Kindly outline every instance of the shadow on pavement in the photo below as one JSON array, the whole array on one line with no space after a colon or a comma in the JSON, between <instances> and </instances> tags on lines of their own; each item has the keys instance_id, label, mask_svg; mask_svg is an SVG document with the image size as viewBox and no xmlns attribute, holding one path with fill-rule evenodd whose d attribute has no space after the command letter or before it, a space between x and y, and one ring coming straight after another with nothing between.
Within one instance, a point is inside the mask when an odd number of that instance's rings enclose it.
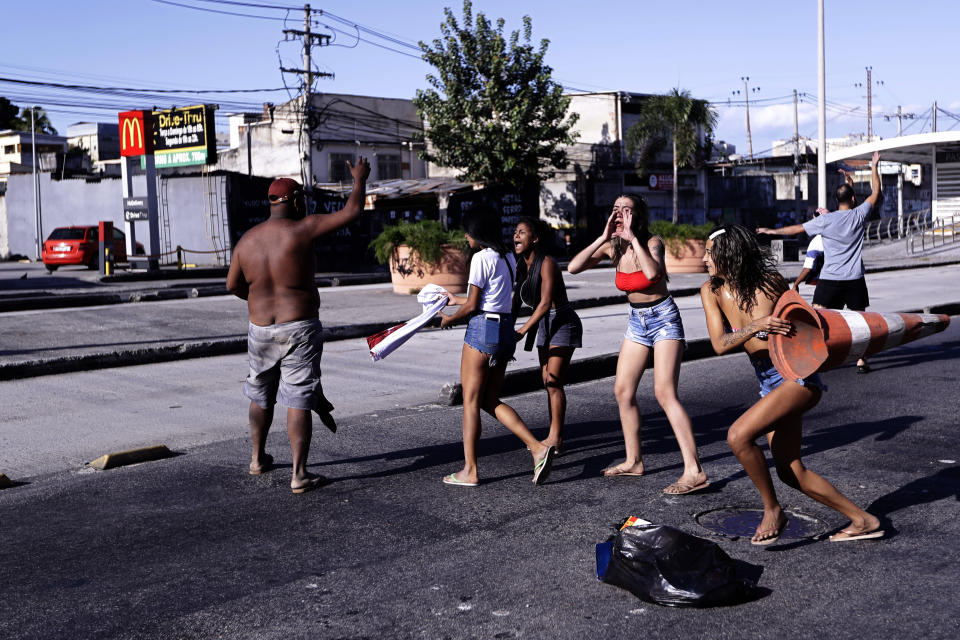
<instances>
[{"instance_id":1,"label":"shadow on pavement","mask_svg":"<svg viewBox=\"0 0 960 640\"><path fill-rule=\"evenodd\" d=\"M207 336L192 336L188 338L177 338L153 339L138 341L62 345L42 348L26 349L0 350L0 356L22 355L49 352L55 352L70 349L86 349L132 347L144 345L173 344L182 343L186 341L193 342L200 342L230 339L240 339L245 338L246 334L231 334Z\"/></svg>"}]
</instances>

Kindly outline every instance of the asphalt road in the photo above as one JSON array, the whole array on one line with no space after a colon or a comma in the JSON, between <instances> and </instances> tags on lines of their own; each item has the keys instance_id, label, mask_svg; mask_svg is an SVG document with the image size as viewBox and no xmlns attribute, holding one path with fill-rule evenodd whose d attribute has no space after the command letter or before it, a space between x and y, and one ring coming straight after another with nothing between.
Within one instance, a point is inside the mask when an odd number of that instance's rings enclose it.
<instances>
[{"instance_id":1,"label":"asphalt road","mask_svg":"<svg viewBox=\"0 0 960 640\"><path fill-rule=\"evenodd\" d=\"M625 515L632 514L707 537L695 514L729 505L758 507L756 492L725 445L725 428L756 399L757 383L743 354L685 363L680 392L692 419L712 486L701 494L667 498L660 490L680 474L679 453L646 376L640 389L647 477L603 479L598 472L623 452L610 378L571 386L567 455L559 459L548 485L532 486L530 456L507 430L487 420L481 448L481 487L463 490L439 482L461 462L460 409L432 406L367 413L344 419L338 435L316 432L312 469L335 479L327 488L298 497L289 493L289 451L282 428L275 428L269 444L281 467L259 478L245 475L248 447L239 413L197 379L182 379L182 389L150 388L154 365L117 370L141 380L144 397L93 393L77 414L111 402L128 408L129 420L115 426L127 430L146 418L163 425L165 415L138 413L145 397L192 392L202 400L208 417L196 429L218 422L236 424L236 434L208 444L178 446L178 457L100 473L75 467L42 475L0 493L0 562L4 578L0 638L581 638L638 636L670 638L955 638L960 633L956 595L960 436L956 429L960 351L960 328L956 320L946 332L874 357L874 373L861 377L848 367L824 375L830 391L805 420L805 462L882 519L889 534L884 540L841 545L791 536L770 547L753 547L747 540L717 538L729 555L763 566L763 598L740 606L704 610L672 609L649 604L594 578L594 548ZM841 526L843 518L779 484L785 507L822 521L824 532ZM545 429L544 398L538 392L510 400L540 433ZM54 439L77 428L69 412L43 437ZM34 407L25 407L21 428L29 431ZM235 406L236 390L225 390Z\"/></svg>"}]
</instances>

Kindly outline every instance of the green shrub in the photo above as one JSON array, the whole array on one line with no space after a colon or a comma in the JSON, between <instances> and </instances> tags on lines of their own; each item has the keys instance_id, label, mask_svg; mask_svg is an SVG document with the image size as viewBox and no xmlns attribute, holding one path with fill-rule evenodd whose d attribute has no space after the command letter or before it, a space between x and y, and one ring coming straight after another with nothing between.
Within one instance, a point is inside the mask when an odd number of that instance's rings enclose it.
<instances>
[{"instance_id":1,"label":"green shrub","mask_svg":"<svg viewBox=\"0 0 960 640\"><path fill-rule=\"evenodd\" d=\"M714 223L709 222L699 225L683 224L677 224L664 220L658 220L650 222L649 229L651 234L661 236L666 246L674 256L678 258L687 240L706 240L715 227Z\"/></svg>"},{"instance_id":2,"label":"green shrub","mask_svg":"<svg viewBox=\"0 0 960 640\"><path fill-rule=\"evenodd\" d=\"M444 245L451 245L462 251L467 251L467 243L462 230L445 230L438 221L424 220L412 223L404 222L385 226L380 234L368 245L373 249L375 257L380 264L387 264L392 257L396 258L397 246L406 245L417 254L422 262L429 264L439 263Z\"/></svg>"}]
</instances>

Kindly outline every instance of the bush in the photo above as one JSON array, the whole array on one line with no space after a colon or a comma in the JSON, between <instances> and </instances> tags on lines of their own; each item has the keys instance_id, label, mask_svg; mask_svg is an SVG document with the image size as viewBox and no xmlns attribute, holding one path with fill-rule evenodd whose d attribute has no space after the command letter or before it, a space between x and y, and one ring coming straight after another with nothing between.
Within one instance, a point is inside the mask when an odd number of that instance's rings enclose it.
<instances>
[{"instance_id":1,"label":"bush","mask_svg":"<svg viewBox=\"0 0 960 640\"><path fill-rule=\"evenodd\" d=\"M651 234L661 236L666 246L675 257L679 257L680 252L688 240L706 240L715 227L714 223L708 222L700 225L682 224L677 224L664 220L651 221L649 228Z\"/></svg>"},{"instance_id":2,"label":"bush","mask_svg":"<svg viewBox=\"0 0 960 640\"><path fill-rule=\"evenodd\" d=\"M462 230L445 230L438 221L424 220L413 223L401 222L395 225L387 225L380 234L368 245L373 249L375 257L380 264L387 264L392 257L396 259L396 248L401 245L407 245L416 253L421 261L428 264L439 263L444 245L451 245L463 251L467 251L467 243Z\"/></svg>"}]
</instances>

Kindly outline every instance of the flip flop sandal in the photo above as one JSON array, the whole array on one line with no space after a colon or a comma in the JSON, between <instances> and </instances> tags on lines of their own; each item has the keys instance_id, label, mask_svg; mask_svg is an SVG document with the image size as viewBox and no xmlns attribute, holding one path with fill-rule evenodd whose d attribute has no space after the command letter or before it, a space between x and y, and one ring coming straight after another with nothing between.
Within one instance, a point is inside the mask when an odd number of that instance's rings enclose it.
<instances>
[{"instance_id":1,"label":"flip flop sandal","mask_svg":"<svg viewBox=\"0 0 960 640\"><path fill-rule=\"evenodd\" d=\"M550 446L542 459L535 464L533 482L538 485L542 485L547 479L552 468L553 459L556 451L554 447Z\"/></svg>"},{"instance_id":2,"label":"flip flop sandal","mask_svg":"<svg viewBox=\"0 0 960 640\"><path fill-rule=\"evenodd\" d=\"M462 481L456 478L455 474L451 473L443 478L442 482L449 485L465 487L475 487L479 486L477 482L472 482Z\"/></svg>"}]
</instances>

